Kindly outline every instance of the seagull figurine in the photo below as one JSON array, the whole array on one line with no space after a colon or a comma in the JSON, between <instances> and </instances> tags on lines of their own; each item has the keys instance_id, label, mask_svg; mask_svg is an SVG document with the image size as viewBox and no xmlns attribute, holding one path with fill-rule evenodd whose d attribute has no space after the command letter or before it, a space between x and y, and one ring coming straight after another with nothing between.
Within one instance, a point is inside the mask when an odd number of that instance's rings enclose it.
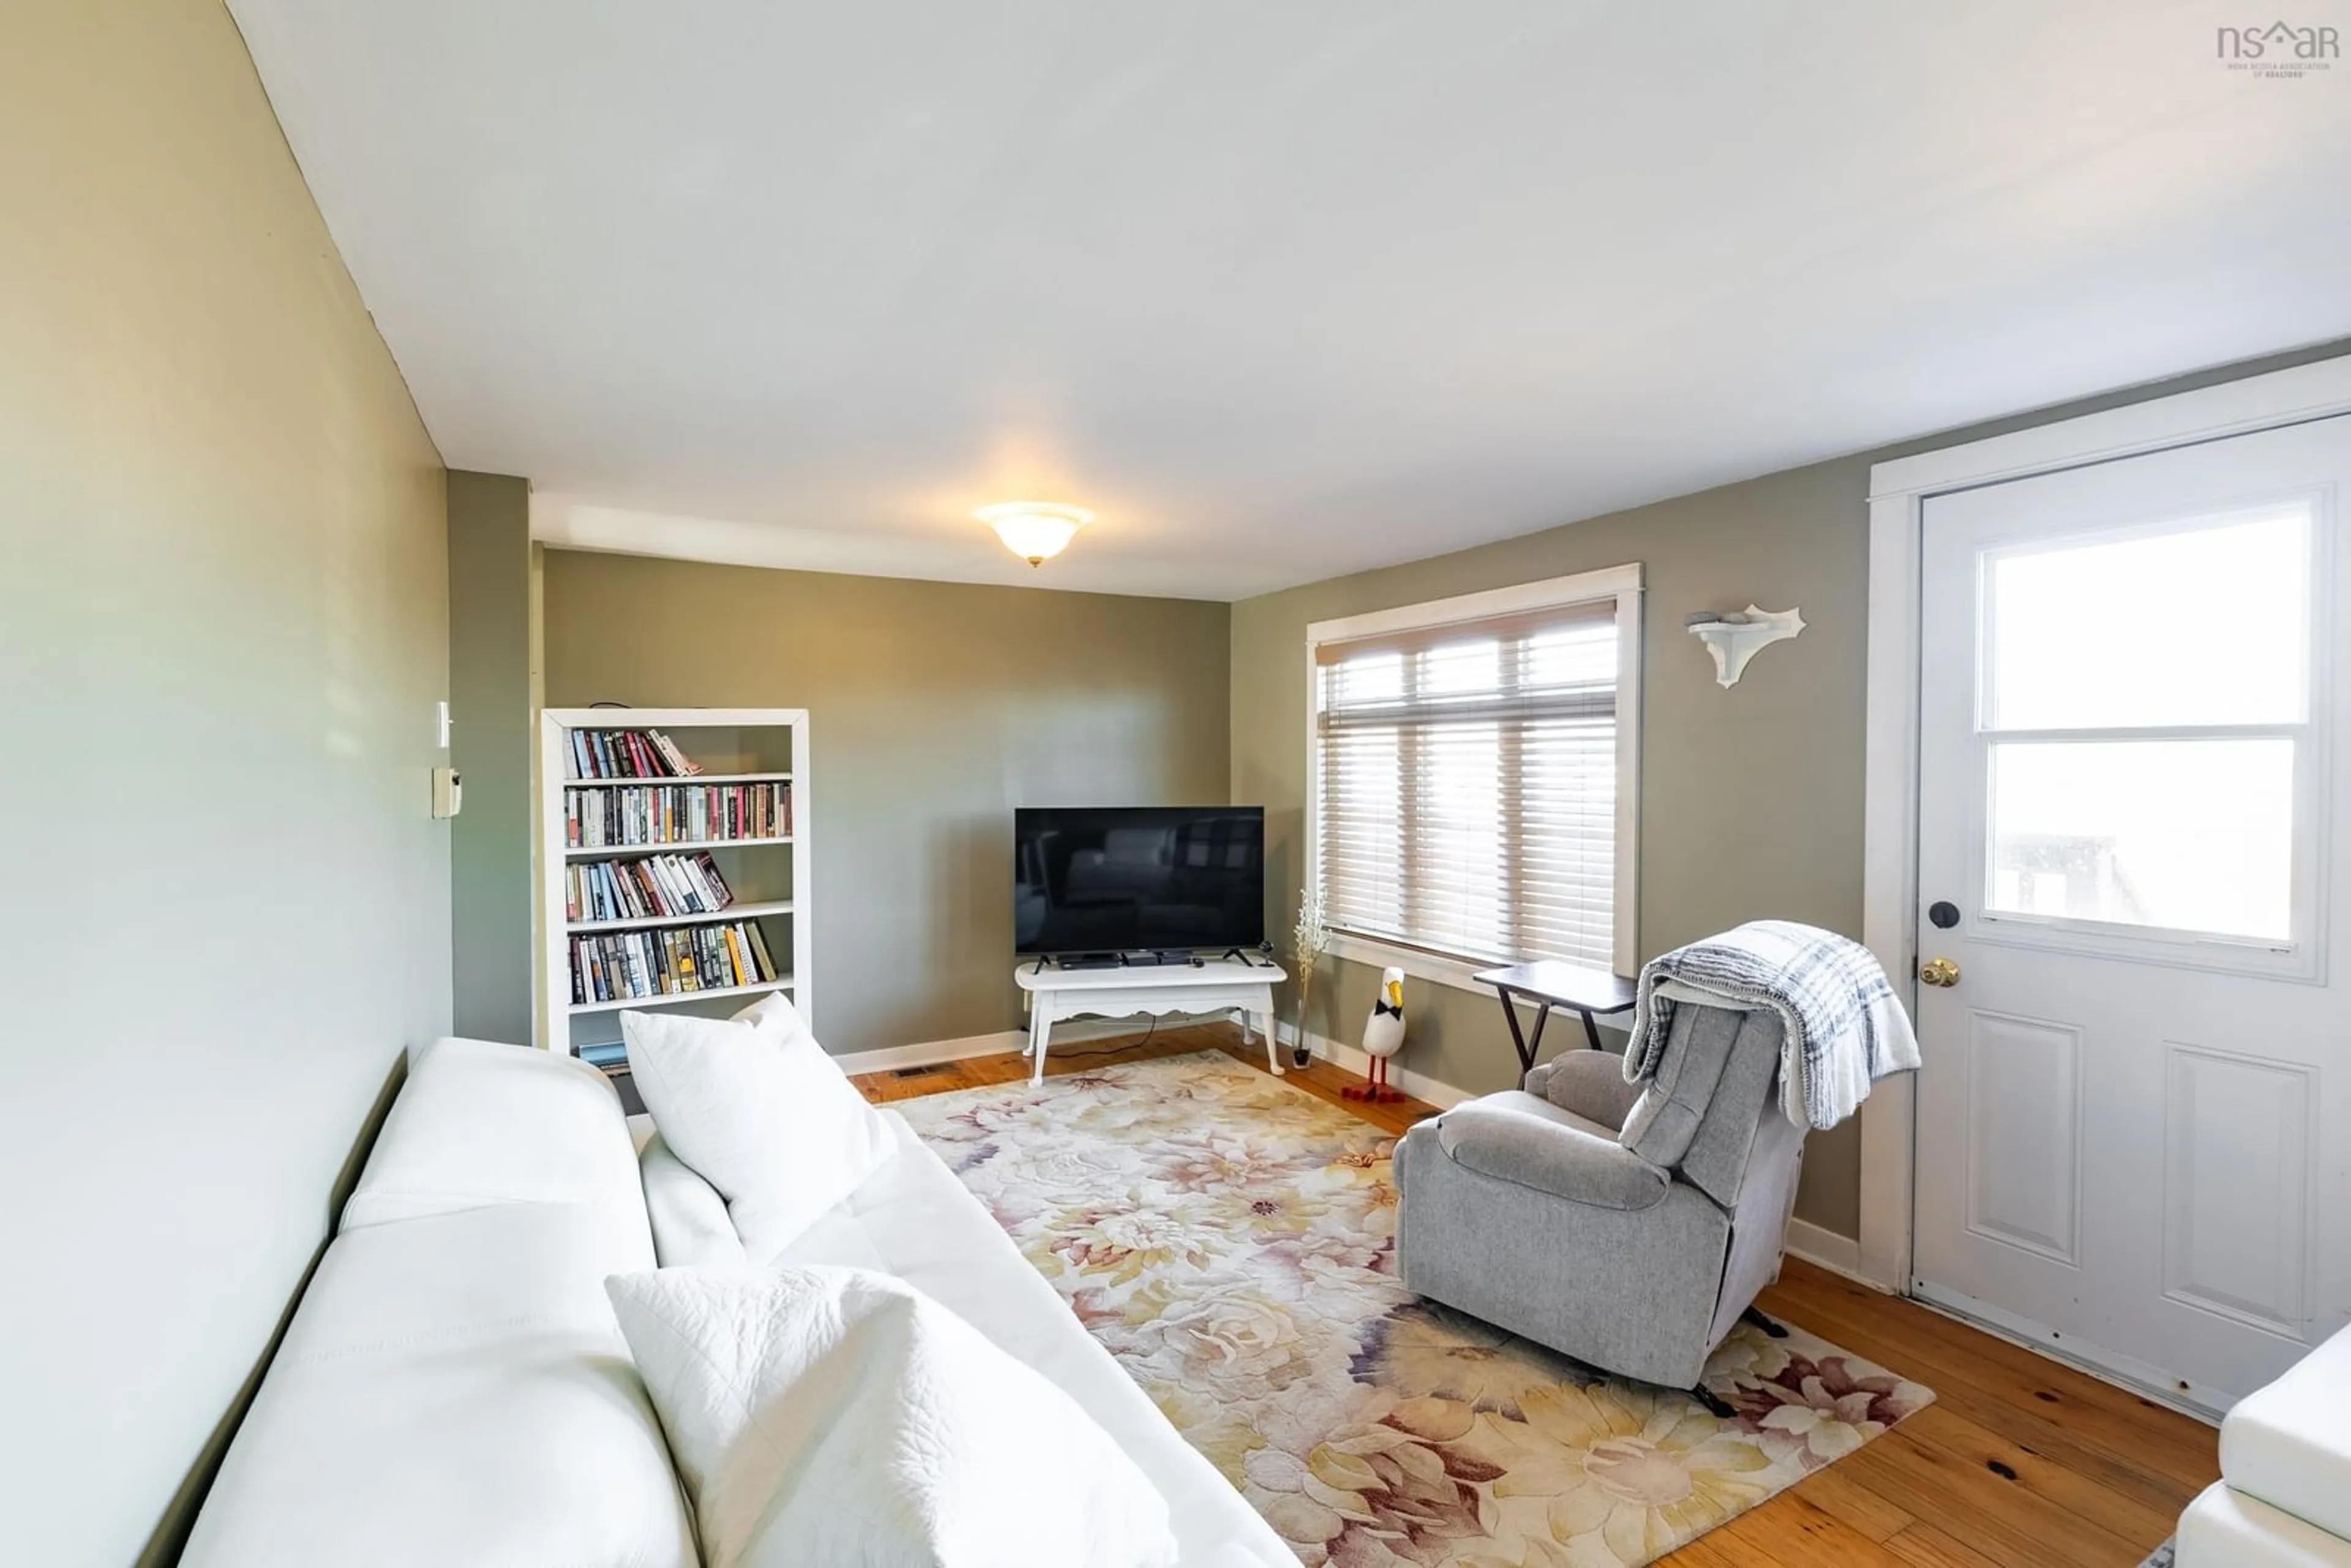
<instances>
[{"instance_id":1,"label":"seagull figurine","mask_svg":"<svg viewBox=\"0 0 2351 1568\"><path fill-rule=\"evenodd\" d=\"M1363 1045L1368 1058L1364 1084L1344 1087L1341 1092L1344 1098L1375 1103L1400 1102L1406 1097L1387 1083L1388 1061L1405 1044L1405 1026L1403 987L1405 972L1395 967L1383 970L1380 992L1364 1029Z\"/></svg>"}]
</instances>

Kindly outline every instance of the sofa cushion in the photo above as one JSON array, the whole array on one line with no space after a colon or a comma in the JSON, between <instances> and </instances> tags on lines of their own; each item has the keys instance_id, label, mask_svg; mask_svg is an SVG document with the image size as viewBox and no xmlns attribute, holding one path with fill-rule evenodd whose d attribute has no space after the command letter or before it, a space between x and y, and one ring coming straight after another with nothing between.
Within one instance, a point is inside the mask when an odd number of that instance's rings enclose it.
<instances>
[{"instance_id":1,"label":"sofa cushion","mask_svg":"<svg viewBox=\"0 0 2351 1568\"><path fill-rule=\"evenodd\" d=\"M1620 1145L1613 1130L1523 1091L1508 1091L1474 1100L1444 1113L1435 1124L1441 1149L1458 1164L1479 1173L1574 1202L1619 1210L1646 1209L1662 1199L1669 1184L1668 1174Z\"/></svg>"},{"instance_id":2,"label":"sofa cushion","mask_svg":"<svg viewBox=\"0 0 2351 1568\"><path fill-rule=\"evenodd\" d=\"M186 1568L409 1568L426 1563L447 1568L689 1568L697 1562L690 1524L659 1427L603 1294L604 1277L652 1265L641 1210L630 1225L595 1206L503 1203L347 1231L329 1247L219 1472L182 1561Z\"/></svg>"},{"instance_id":3,"label":"sofa cushion","mask_svg":"<svg viewBox=\"0 0 2351 1568\"><path fill-rule=\"evenodd\" d=\"M2174 1568L2351 1568L2351 1543L2218 1481L2197 1497L2181 1515L2177 1533Z\"/></svg>"},{"instance_id":4,"label":"sofa cushion","mask_svg":"<svg viewBox=\"0 0 2351 1568\"><path fill-rule=\"evenodd\" d=\"M2239 1400L2222 1424L2220 1443L2220 1471L2231 1487L2340 1537L2351 1538L2351 1329L2343 1330L2321 1344L2278 1379Z\"/></svg>"},{"instance_id":5,"label":"sofa cushion","mask_svg":"<svg viewBox=\"0 0 2351 1568\"><path fill-rule=\"evenodd\" d=\"M490 1042L446 1039L418 1054L346 1210L222 1465L182 1560L190 1568L313 1568L313 1564L529 1568L689 1568L695 1561L691 1525L654 1417L602 1292L605 1276L651 1267L653 1252L634 1150L617 1096L601 1072L573 1059Z\"/></svg>"},{"instance_id":6,"label":"sofa cushion","mask_svg":"<svg viewBox=\"0 0 2351 1568\"><path fill-rule=\"evenodd\" d=\"M1042 1374L1071 1396L1131 1457L1168 1503L1184 1568L1296 1568L1296 1557L1217 1469L1182 1437L1019 1251L995 1219L897 1114L884 1111L896 1152L849 1197L789 1246L778 1261L789 1264L841 1264L878 1270L896 1276L947 1306L1002 1349Z\"/></svg>"},{"instance_id":7,"label":"sofa cushion","mask_svg":"<svg viewBox=\"0 0 2351 1568\"><path fill-rule=\"evenodd\" d=\"M574 1058L524 1047L447 1037L418 1052L339 1222L344 1231L381 1223L446 1213L494 1203L583 1203L630 1210L642 1208L637 1166L619 1096L601 1071Z\"/></svg>"}]
</instances>

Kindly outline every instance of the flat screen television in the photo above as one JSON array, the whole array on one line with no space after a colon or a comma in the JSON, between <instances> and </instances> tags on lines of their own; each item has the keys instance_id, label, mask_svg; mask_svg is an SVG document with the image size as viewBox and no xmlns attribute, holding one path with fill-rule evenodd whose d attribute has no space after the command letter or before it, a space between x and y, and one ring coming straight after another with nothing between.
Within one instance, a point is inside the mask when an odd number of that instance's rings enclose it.
<instances>
[{"instance_id":1,"label":"flat screen television","mask_svg":"<svg viewBox=\"0 0 2351 1568\"><path fill-rule=\"evenodd\" d=\"M1138 951L1255 949L1264 943L1264 822L1262 807L1017 809L1015 823L1016 951L1048 956Z\"/></svg>"}]
</instances>

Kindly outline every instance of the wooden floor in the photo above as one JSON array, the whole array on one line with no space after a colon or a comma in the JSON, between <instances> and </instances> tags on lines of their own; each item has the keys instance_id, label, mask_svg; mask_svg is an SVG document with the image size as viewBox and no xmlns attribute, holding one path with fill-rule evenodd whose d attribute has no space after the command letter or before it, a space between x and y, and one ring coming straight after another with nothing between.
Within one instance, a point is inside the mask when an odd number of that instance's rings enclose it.
<instances>
[{"instance_id":1,"label":"wooden floor","mask_svg":"<svg viewBox=\"0 0 2351 1568\"><path fill-rule=\"evenodd\" d=\"M2215 1431L2199 1423L1928 1310L1792 1259L1759 1304L1771 1312L1936 1390L1937 1402L1879 1439L1661 1562L1674 1568L1853 1568L1874 1564L1947 1568L2132 1568L2170 1533L2180 1509L2218 1475ZM1048 1057L1054 1074L1214 1048L1264 1070L1264 1051L1242 1046L1237 1030L1220 1025L1161 1030L1143 1045L1109 1040ZM1025 1059L1007 1052L903 1074L875 1073L854 1080L869 1099L882 1102L1020 1079L1029 1071ZM1416 1101L1374 1108L1342 1100L1337 1091L1357 1077L1320 1061L1286 1081L1398 1134L1435 1109Z\"/></svg>"}]
</instances>

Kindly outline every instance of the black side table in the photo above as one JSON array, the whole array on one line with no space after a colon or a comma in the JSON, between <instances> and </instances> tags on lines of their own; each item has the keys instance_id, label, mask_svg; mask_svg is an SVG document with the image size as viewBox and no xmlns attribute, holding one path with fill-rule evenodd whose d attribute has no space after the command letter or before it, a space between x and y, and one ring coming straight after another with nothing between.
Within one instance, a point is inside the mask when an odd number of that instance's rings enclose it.
<instances>
[{"instance_id":1,"label":"black side table","mask_svg":"<svg viewBox=\"0 0 2351 1568\"><path fill-rule=\"evenodd\" d=\"M1635 983L1607 971L1555 960L1542 960L1479 972L1473 979L1497 988L1523 1071L1531 1070L1540 1049L1544 1027L1554 1006L1581 1015L1590 1049L1602 1048L1594 1015L1621 1013L1634 1009L1636 998ZM1531 1037L1522 1032L1515 1004L1522 998L1537 1007Z\"/></svg>"}]
</instances>

